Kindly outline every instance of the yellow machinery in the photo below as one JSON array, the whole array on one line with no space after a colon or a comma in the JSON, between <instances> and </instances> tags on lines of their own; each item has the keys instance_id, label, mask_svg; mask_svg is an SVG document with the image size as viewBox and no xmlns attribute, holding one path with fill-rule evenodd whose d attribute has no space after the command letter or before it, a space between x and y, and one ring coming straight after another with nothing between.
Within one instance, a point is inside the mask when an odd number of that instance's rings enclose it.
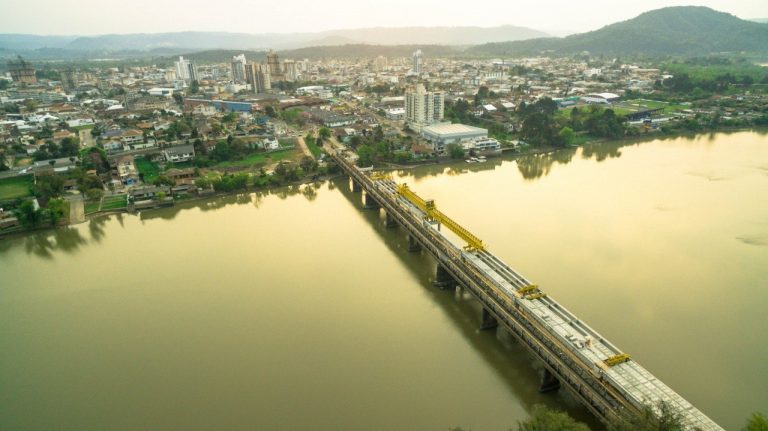
<instances>
[{"instance_id":1,"label":"yellow machinery","mask_svg":"<svg viewBox=\"0 0 768 431\"><path fill-rule=\"evenodd\" d=\"M406 184L400 184L397 189L398 193L424 212L429 220L439 223L445 226L467 243L464 248L469 251L477 251L486 250L481 240L437 209L433 200L425 200L409 189Z\"/></svg>"},{"instance_id":2,"label":"yellow machinery","mask_svg":"<svg viewBox=\"0 0 768 431\"><path fill-rule=\"evenodd\" d=\"M630 355L624 353L622 354L615 355L605 359L603 362L607 365L611 367L628 361L630 360Z\"/></svg>"},{"instance_id":3,"label":"yellow machinery","mask_svg":"<svg viewBox=\"0 0 768 431\"><path fill-rule=\"evenodd\" d=\"M539 289L537 285L529 285L519 289L517 292L521 295L525 295L529 293L531 293Z\"/></svg>"},{"instance_id":4,"label":"yellow machinery","mask_svg":"<svg viewBox=\"0 0 768 431\"><path fill-rule=\"evenodd\" d=\"M384 180L392 178L391 173L387 172L384 172L379 171L372 173L370 176L371 180L376 181Z\"/></svg>"}]
</instances>

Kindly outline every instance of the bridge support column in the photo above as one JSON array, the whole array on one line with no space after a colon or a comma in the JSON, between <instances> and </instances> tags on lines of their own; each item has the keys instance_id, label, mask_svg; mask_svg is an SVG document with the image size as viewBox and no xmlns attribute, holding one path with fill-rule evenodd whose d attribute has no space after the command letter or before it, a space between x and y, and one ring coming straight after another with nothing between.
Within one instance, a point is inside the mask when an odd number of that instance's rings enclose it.
<instances>
[{"instance_id":1,"label":"bridge support column","mask_svg":"<svg viewBox=\"0 0 768 431\"><path fill-rule=\"evenodd\" d=\"M433 285L443 290L456 286L456 282L450 273L446 269L443 265L439 264L437 265L436 276Z\"/></svg>"},{"instance_id":2,"label":"bridge support column","mask_svg":"<svg viewBox=\"0 0 768 431\"><path fill-rule=\"evenodd\" d=\"M483 330L493 329L498 327L498 322L484 306L481 315L481 324L480 329Z\"/></svg>"},{"instance_id":3,"label":"bridge support column","mask_svg":"<svg viewBox=\"0 0 768 431\"><path fill-rule=\"evenodd\" d=\"M393 228L397 226L397 223L394 217L393 217L387 212L385 215L386 219L385 220L385 226L388 228Z\"/></svg>"},{"instance_id":4,"label":"bridge support column","mask_svg":"<svg viewBox=\"0 0 768 431\"><path fill-rule=\"evenodd\" d=\"M550 372L548 368L545 368L542 376L540 385L539 390L540 393L547 393L551 392L556 391L560 388L560 383L558 379Z\"/></svg>"},{"instance_id":5,"label":"bridge support column","mask_svg":"<svg viewBox=\"0 0 768 431\"><path fill-rule=\"evenodd\" d=\"M353 179L350 179L350 180L352 184L352 191L355 192L361 192L362 190L362 186L357 182Z\"/></svg>"},{"instance_id":6,"label":"bridge support column","mask_svg":"<svg viewBox=\"0 0 768 431\"><path fill-rule=\"evenodd\" d=\"M409 234L408 237L408 251L411 252L417 252L421 250L421 245L415 237Z\"/></svg>"},{"instance_id":7,"label":"bridge support column","mask_svg":"<svg viewBox=\"0 0 768 431\"><path fill-rule=\"evenodd\" d=\"M364 197L364 207L367 209L378 209L380 208L380 204L370 195L366 193Z\"/></svg>"}]
</instances>

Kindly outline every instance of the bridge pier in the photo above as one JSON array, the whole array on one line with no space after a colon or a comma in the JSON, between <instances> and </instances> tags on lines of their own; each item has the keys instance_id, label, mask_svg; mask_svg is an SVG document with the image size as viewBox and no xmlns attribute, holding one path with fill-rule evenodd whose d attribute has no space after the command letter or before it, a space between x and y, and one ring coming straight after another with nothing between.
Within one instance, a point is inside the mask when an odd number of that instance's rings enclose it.
<instances>
[{"instance_id":1,"label":"bridge pier","mask_svg":"<svg viewBox=\"0 0 768 431\"><path fill-rule=\"evenodd\" d=\"M481 314L481 324L480 329L483 330L493 329L498 327L498 322L484 306Z\"/></svg>"},{"instance_id":2,"label":"bridge pier","mask_svg":"<svg viewBox=\"0 0 768 431\"><path fill-rule=\"evenodd\" d=\"M397 227L397 222L395 218L391 216L389 212L385 212L385 224L386 228L393 228Z\"/></svg>"},{"instance_id":3,"label":"bridge pier","mask_svg":"<svg viewBox=\"0 0 768 431\"><path fill-rule=\"evenodd\" d=\"M435 280L433 281L433 285L434 285L442 290L448 289L455 286L456 282L452 275L448 272L444 266L438 263L437 267Z\"/></svg>"},{"instance_id":4,"label":"bridge pier","mask_svg":"<svg viewBox=\"0 0 768 431\"><path fill-rule=\"evenodd\" d=\"M411 252L417 252L421 250L421 245L415 237L409 234L408 237L408 251Z\"/></svg>"},{"instance_id":5,"label":"bridge pier","mask_svg":"<svg viewBox=\"0 0 768 431\"><path fill-rule=\"evenodd\" d=\"M556 391L560 388L560 383L558 379L550 372L548 368L544 368L544 372L541 379L539 390L540 393L547 393L551 392Z\"/></svg>"},{"instance_id":6,"label":"bridge pier","mask_svg":"<svg viewBox=\"0 0 768 431\"><path fill-rule=\"evenodd\" d=\"M352 191L355 192L360 192L362 191L362 187L359 183L352 179L350 179L352 185L351 186Z\"/></svg>"},{"instance_id":7,"label":"bridge pier","mask_svg":"<svg viewBox=\"0 0 768 431\"><path fill-rule=\"evenodd\" d=\"M369 194L367 192L364 196L364 207L367 209L378 209L382 206Z\"/></svg>"}]
</instances>

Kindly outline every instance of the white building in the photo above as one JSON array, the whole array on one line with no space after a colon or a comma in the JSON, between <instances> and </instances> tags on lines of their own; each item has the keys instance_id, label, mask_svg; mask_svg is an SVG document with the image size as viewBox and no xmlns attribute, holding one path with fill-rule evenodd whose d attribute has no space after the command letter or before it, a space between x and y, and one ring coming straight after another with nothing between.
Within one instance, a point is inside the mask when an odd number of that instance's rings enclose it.
<instances>
[{"instance_id":1,"label":"white building","mask_svg":"<svg viewBox=\"0 0 768 431\"><path fill-rule=\"evenodd\" d=\"M180 56L178 61L175 62L176 75L178 79L185 81L192 81L198 79L197 72L195 65L190 61L186 59L182 56Z\"/></svg>"},{"instance_id":2,"label":"white building","mask_svg":"<svg viewBox=\"0 0 768 431\"><path fill-rule=\"evenodd\" d=\"M620 97L619 95L612 93L593 93L581 97L581 100L587 103L594 104L609 104L618 101Z\"/></svg>"},{"instance_id":3,"label":"white building","mask_svg":"<svg viewBox=\"0 0 768 431\"><path fill-rule=\"evenodd\" d=\"M434 151L439 153L444 151L446 145L453 144L458 144L476 139L487 138L489 130L461 124L442 123L424 127L421 131L423 137L432 143Z\"/></svg>"},{"instance_id":4,"label":"white building","mask_svg":"<svg viewBox=\"0 0 768 431\"><path fill-rule=\"evenodd\" d=\"M427 92L425 88L421 83L414 87L410 88L406 91L405 102L405 117L407 122L410 127L417 131L421 130L424 126L442 121L444 117L444 92Z\"/></svg>"},{"instance_id":5,"label":"white building","mask_svg":"<svg viewBox=\"0 0 768 431\"><path fill-rule=\"evenodd\" d=\"M232 80L237 83L241 83L246 82L246 58L244 54L233 56L231 66Z\"/></svg>"},{"instance_id":6,"label":"white building","mask_svg":"<svg viewBox=\"0 0 768 431\"><path fill-rule=\"evenodd\" d=\"M419 76L422 72L423 60L423 52L419 49L413 53L412 58L412 73Z\"/></svg>"},{"instance_id":7,"label":"white building","mask_svg":"<svg viewBox=\"0 0 768 431\"><path fill-rule=\"evenodd\" d=\"M294 82L298 80L299 75L296 64L294 60L286 60L282 63L286 81Z\"/></svg>"}]
</instances>

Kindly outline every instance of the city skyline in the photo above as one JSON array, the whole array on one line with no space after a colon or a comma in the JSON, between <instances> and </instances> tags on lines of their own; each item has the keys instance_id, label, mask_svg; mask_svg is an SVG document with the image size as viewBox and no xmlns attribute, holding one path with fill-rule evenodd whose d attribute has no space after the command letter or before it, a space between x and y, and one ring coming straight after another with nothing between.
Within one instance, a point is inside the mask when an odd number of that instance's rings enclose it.
<instances>
[{"instance_id":1,"label":"city skyline","mask_svg":"<svg viewBox=\"0 0 768 431\"><path fill-rule=\"evenodd\" d=\"M594 30L615 22L630 19L644 12L662 7L692 5L686 1L651 0L638 4L626 4L619 8L606 0L594 0L576 3L553 0L535 3L531 2L513 3L494 0L485 3L483 8L463 9L458 14L455 8L447 8L435 0L428 0L415 4L401 0L394 0L385 6L374 6L350 0L330 0L321 4L301 1L289 9L280 4L255 4L242 0L223 0L217 3L215 12L220 19L210 20L211 10L207 3L196 0L183 2L177 1L152 2L148 0L136 0L129 10L120 10L121 3L90 0L81 0L75 4L44 0L33 3L22 3L6 9L0 21L4 33L51 35L89 35L202 31L218 31L255 34L266 33L307 33L350 29L384 27L393 28L422 26L426 27L459 26L494 27L504 25L527 27L556 35ZM758 0L704 0L694 4L708 7L746 19L768 18L768 5ZM119 9L121 20L103 19L105 7L111 7L110 2Z\"/></svg>"}]
</instances>

